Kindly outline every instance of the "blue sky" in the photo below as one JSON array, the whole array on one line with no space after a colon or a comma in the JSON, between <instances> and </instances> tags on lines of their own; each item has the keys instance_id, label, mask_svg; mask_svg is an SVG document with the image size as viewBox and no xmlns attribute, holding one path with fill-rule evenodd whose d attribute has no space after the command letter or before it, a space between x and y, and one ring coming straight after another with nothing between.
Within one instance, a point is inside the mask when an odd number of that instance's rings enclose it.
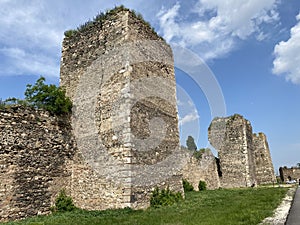
<instances>
[{"instance_id":1,"label":"blue sky","mask_svg":"<svg viewBox=\"0 0 300 225\"><path fill-rule=\"evenodd\" d=\"M121 4L140 12L162 36L172 45L178 45L187 50L197 58L193 61L202 60L206 78L202 74L192 74L183 70L179 64L176 70L181 137L181 141L184 145L187 135L192 135L197 141L198 147L208 147L207 136L207 128L214 115L231 115L237 112L252 122L254 132L263 132L267 135L276 172L279 166L293 166L300 161L300 0L176 0L160 1L156 0L142 1L112 1L92 0L88 1L78 0L30 0L0 0L0 98L5 99L12 96L22 98L27 83L33 83L41 75L45 76L49 83L59 84L59 68L63 35L65 30L72 29L92 18L99 12ZM202 80L207 78L208 84Z\"/></svg>"}]
</instances>

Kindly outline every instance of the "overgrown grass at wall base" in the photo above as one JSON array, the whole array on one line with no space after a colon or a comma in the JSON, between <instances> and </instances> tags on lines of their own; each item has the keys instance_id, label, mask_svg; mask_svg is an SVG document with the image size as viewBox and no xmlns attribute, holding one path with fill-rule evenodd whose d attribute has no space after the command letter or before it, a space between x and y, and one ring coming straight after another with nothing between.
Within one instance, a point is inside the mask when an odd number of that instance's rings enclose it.
<instances>
[{"instance_id":1,"label":"overgrown grass at wall base","mask_svg":"<svg viewBox=\"0 0 300 225\"><path fill-rule=\"evenodd\" d=\"M183 184L184 192L194 191L194 189L192 185L193 184L190 184L188 180L184 179L182 180Z\"/></svg>"},{"instance_id":2,"label":"overgrown grass at wall base","mask_svg":"<svg viewBox=\"0 0 300 225\"><path fill-rule=\"evenodd\" d=\"M55 201L55 205L52 209L53 212L63 212L72 211L76 209L76 208L71 197L67 195L64 189L62 190L61 190L57 197Z\"/></svg>"},{"instance_id":3,"label":"overgrown grass at wall base","mask_svg":"<svg viewBox=\"0 0 300 225\"><path fill-rule=\"evenodd\" d=\"M163 189L161 190L157 187L152 193L152 195L150 199L150 203L151 207L155 207L155 208L163 206L173 205L174 203L178 202L183 199L181 193L177 192L176 193L170 190L168 186L167 189Z\"/></svg>"},{"instance_id":4,"label":"overgrown grass at wall base","mask_svg":"<svg viewBox=\"0 0 300 225\"><path fill-rule=\"evenodd\" d=\"M288 189L286 188L265 188L226 189L214 190L210 190L199 192L189 192L185 194L185 199L173 205L156 208L151 207L146 210L133 210L128 208L116 210L92 211L78 210L62 213L57 213L47 216L41 216L16 222L12 222L4 225L26 225L41 222L47 225L131 225L135 224L142 225L204 225L257 225L265 218L272 215L275 208L280 204Z\"/></svg>"},{"instance_id":5,"label":"overgrown grass at wall base","mask_svg":"<svg viewBox=\"0 0 300 225\"><path fill-rule=\"evenodd\" d=\"M205 181L201 181L200 179L198 186L199 191L202 191L207 189L207 187L205 186L207 186Z\"/></svg>"}]
</instances>

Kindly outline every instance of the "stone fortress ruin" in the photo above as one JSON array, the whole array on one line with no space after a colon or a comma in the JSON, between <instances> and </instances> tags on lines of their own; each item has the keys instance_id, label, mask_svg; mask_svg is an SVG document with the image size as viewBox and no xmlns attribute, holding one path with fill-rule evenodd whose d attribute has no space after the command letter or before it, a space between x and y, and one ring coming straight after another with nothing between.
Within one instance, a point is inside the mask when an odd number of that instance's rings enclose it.
<instances>
[{"instance_id":1,"label":"stone fortress ruin","mask_svg":"<svg viewBox=\"0 0 300 225\"><path fill-rule=\"evenodd\" d=\"M51 115L47 112L21 106L11 106L0 110L0 221L23 218L30 216L49 213L59 191L65 189L73 199L77 207L92 210L100 210L110 208L148 208L151 192L155 187L164 188L168 187L172 190L183 192L182 178L188 179L197 190L198 180L205 180L209 189L250 186L254 184L262 184L275 182L274 170L266 137L263 133L254 135L249 121L238 115L225 118L217 118L213 120L209 129L209 140L219 153L218 159L208 150L203 153L200 159L196 159L188 152L179 148L178 114L176 103L176 88L172 50L168 44L139 16L127 9L118 7L97 20L88 23L79 31L67 33L63 42L61 63L60 82L73 102L73 111L70 118L64 118Z\"/></svg>"},{"instance_id":2,"label":"stone fortress ruin","mask_svg":"<svg viewBox=\"0 0 300 225\"><path fill-rule=\"evenodd\" d=\"M276 179L273 164L271 158L270 152L266 137L263 133L255 134L252 133L252 127L249 121L243 118L241 115L236 114L232 116L224 118L215 118L210 125L208 132L208 137L211 144L218 152L220 172L220 186L224 188L241 187L248 187L262 184L275 183Z\"/></svg>"}]
</instances>

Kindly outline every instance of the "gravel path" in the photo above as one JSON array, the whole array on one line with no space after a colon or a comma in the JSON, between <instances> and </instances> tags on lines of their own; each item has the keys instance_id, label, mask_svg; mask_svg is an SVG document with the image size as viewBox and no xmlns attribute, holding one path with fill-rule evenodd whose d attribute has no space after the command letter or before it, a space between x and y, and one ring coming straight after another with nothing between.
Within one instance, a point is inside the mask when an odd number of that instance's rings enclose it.
<instances>
[{"instance_id":1,"label":"gravel path","mask_svg":"<svg viewBox=\"0 0 300 225\"><path fill-rule=\"evenodd\" d=\"M287 215L288 217L289 212L293 199L295 192L297 188L296 186L292 186L288 191L285 197L281 203L274 212L274 214L272 217L268 217L264 219L260 225L284 225L286 221Z\"/></svg>"}]
</instances>

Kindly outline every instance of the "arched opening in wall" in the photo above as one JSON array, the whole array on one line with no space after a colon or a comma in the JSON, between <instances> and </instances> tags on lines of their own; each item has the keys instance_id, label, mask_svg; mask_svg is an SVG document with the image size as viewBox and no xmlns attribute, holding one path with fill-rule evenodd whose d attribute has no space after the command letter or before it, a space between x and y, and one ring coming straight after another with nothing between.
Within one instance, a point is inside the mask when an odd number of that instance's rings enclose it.
<instances>
[{"instance_id":1,"label":"arched opening in wall","mask_svg":"<svg viewBox=\"0 0 300 225\"><path fill-rule=\"evenodd\" d=\"M292 180L291 176L288 176L288 180L291 181Z\"/></svg>"},{"instance_id":2,"label":"arched opening in wall","mask_svg":"<svg viewBox=\"0 0 300 225\"><path fill-rule=\"evenodd\" d=\"M217 170L219 178L220 177L222 177L222 172L220 163L220 159L216 157L215 158L217 166Z\"/></svg>"}]
</instances>

